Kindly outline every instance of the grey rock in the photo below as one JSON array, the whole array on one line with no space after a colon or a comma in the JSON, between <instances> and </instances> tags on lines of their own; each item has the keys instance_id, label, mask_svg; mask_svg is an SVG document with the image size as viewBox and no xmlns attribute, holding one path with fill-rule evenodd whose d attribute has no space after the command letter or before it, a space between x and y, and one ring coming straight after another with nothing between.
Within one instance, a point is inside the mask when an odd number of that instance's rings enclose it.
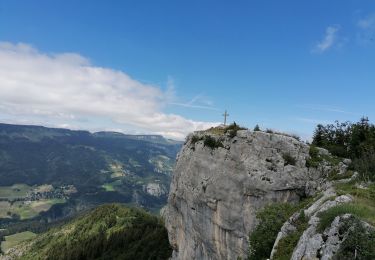
<instances>
[{"instance_id":1,"label":"grey rock","mask_svg":"<svg viewBox=\"0 0 375 260\"><path fill-rule=\"evenodd\" d=\"M309 153L309 145L288 136L243 130L237 132L237 136L233 138L226 136L212 136L223 143L223 147L212 149L205 146L202 140L193 143L191 134L178 156L172 180L168 202L164 215L170 242L173 248L173 254L172 259L235 259L239 257L246 258L249 247L248 234L252 232L257 224L256 213L267 204L274 202L297 202L302 195L315 193L324 184L321 177L327 174L328 166L316 169L305 166ZM288 165L283 158L286 153L296 159L295 165ZM201 132L194 134L201 138L205 133ZM293 227L284 227L284 233L287 229Z\"/></svg>"},{"instance_id":2,"label":"grey rock","mask_svg":"<svg viewBox=\"0 0 375 260\"><path fill-rule=\"evenodd\" d=\"M156 197L160 197L167 194L168 192L167 188L162 184L158 183L148 183L148 184L143 186L143 190L149 194Z\"/></svg>"},{"instance_id":3,"label":"grey rock","mask_svg":"<svg viewBox=\"0 0 375 260\"><path fill-rule=\"evenodd\" d=\"M292 260L311 259L320 259L316 257L321 254L321 258L328 257L327 259L335 252L337 252L336 243L335 245L336 238L332 236L337 235L335 231L338 227L338 220L333 222L330 228L324 232L325 236L328 237L325 243L323 239L323 234L318 233L316 229L319 223L319 213L327 210L331 208L340 204L352 202L353 198L349 195L342 195L337 197L333 200L328 200L323 203L319 202L318 201L307 210L308 214L314 212L311 217L309 221L309 226L304 232L300 238L291 258ZM331 234L332 238L328 238ZM313 206L314 210L311 209Z\"/></svg>"}]
</instances>

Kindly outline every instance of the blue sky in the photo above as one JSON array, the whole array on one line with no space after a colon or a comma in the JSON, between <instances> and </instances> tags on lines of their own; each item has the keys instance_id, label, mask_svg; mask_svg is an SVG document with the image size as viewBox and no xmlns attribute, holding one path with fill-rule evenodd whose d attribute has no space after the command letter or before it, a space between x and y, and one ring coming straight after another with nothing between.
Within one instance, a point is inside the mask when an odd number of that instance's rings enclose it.
<instances>
[{"instance_id":1,"label":"blue sky","mask_svg":"<svg viewBox=\"0 0 375 260\"><path fill-rule=\"evenodd\" d=\"M113 73L105 82L112 82L118 71L131 78L131 83L123 79L109 84L103 91L101 100L84 97L79 102L86 108L85 101L103 107L103 113L97 109L73 109L74 105L55 105L60 102L66 104L76 87L79 98L92 89L83 91L76 82L64 82L59 89L73 86L71 90L59 92L56 85L52 83L34 91L30 91L40 80L32 84L29 78L24 82L15 73L14 78L9 78L9 74L0 77L0 87L5 95L0 98L0 122L36 123L94 130L117 130L127 132L159 133L171 137L180 138L188 132L222 120L221 114L226 108L230 115L229 120L252 128L257 123L264 128L271 128L299 134L306 138L310 136L316 124L331 122L335 120L357 120L364 114L373 121L375 117L375 1L153 1L36 1L0 0L0 40L3 44L3 51L6 59L29 60L29 64L20 66L19 74L43 75L47 80L54 72L43 73L42 68L50 65L41 65L38 71L31 70L43 56L49 56L48 64L60 63L62 54L71 53L69 61L64 60L64 78L69 78L70 72L86 66L90 68L104 68ZM16 97L11 88L38 94L38 98ZM96 73L83 74L92 85L104 84ZM133 104L130 100L140 100L140 116L134 111L137 101ZM132 86L131 93L120 89L128 84ZM132 114L117 114L115 110L132 111ZM17 80L18 87L3 87ZM108 99L111 104L105 103L106 96L104 92L113 93ZM40 100L40 96L55 97L54 102L50 99ZM47 103L54 107L49 114ZM125 97L122 108L120 97ZM111 107L115 99L118 105ZM151 113L154 108L157 114Z\"/></svg>"}]
</instances>

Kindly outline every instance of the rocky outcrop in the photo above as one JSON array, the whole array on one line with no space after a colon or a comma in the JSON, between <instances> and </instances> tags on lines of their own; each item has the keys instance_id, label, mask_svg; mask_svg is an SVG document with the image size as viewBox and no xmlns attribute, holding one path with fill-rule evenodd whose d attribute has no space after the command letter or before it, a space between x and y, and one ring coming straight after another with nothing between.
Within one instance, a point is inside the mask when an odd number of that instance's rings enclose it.
<instances>
[{"instance_id":1,"label":"rocky outcrop","mask_svg":"<svg viewBox=\"0 0 375 260\"><path fill-rule=\"evenodd\" d=\"M189 136L178 157L173 176L167 206L164 214L170 242L173 248L173 259L229 259L246 258L248 251L248 236L257 224L256 214L259 209L272 202L298 202L303 195L314 194L321 186L321 176L328 175L329 167L313 168L306 168L306 160L309 156L309 146L292 137L278 134L240 130L235 136L202 132Z\"/></svg>"},{"instance_id":2,"label":"rocky outcrop","mask_svg":"<svg viewBox=\"0 0 375 260\"><path fill-rule=\"evenodd\" d=\"M329 200L322 204L314 213L310 218L309 223L309 227L305 230L300 238L298 243L294 251L291 260L310 259L316 259L318 255L321 255L321 259L327 260L331 258L337 250L339 246L338 243L334 243L335 239L334 237L336 233L333 231L339 227L333 223L333 227L324 234L317 232L317 227L320 221L319 217L319 213L327 210L338 205L343 203L347 203L352 201L352 197L345 195L337 197L333 200Z\"/></svg>"},{"instance_id":3,"label":"rocky outcrop","mask_svg":"<svg viewBox=\"0 0 375 260\"><path fill-rule=\"evenodd\" d=\"M158 183L148 183L148 184L143 186L144 191L151 195L156 197L160 197L166 195L168 192L167 188L162 184Z\"/></svg>"}]
</instances>

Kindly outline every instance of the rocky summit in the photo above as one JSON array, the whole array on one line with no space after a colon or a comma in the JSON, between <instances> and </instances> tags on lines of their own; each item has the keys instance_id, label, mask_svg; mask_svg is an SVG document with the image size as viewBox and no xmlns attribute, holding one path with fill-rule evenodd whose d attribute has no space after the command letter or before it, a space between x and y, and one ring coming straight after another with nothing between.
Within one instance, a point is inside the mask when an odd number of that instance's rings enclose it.
<instances>
[{"instance_id":1,"label":"rocky summit","mask_svg":"<svg viewBox=\"0 0 375 260\"><path fill-rule=\"evenodd\" d=\"M266 205L276 202L286 202L297 203L303 198L313 195L325 185L324 177L328 175L329 167L306 167L306 161L309 157L309 145L292 136L281 134L256 131L242 130L227 132L215 129L197 132L188 136L184 145L177 158L167 206L164 213L165 221L173 251L172 259L246 259L249 248L249 235L254 229L258 223L256 213Z\"/></svg>"}]
</instances>

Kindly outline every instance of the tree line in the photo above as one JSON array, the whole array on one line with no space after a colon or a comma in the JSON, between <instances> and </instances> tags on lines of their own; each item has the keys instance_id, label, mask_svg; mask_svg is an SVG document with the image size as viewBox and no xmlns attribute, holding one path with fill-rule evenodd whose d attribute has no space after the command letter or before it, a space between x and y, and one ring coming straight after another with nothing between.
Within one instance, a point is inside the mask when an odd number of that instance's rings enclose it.
<instances>
[{"instance_id":1,"label":"tree line","mask_svg":"<svg viewBox=\"0 0 375 260\"><path fill-rule=\"evenodd\" d=\"M312 144L313 145L327 149L332 154L340 157L353 159L352 160L351 168L359 173L361 178L366 181L375 181L375 125L371 123L367 117L362 117L358 122L354 123L348 121L344 122L335 121L335 123L333 124L322 125L318 124L314 132Z\"/></svg>"}]
</instances>

